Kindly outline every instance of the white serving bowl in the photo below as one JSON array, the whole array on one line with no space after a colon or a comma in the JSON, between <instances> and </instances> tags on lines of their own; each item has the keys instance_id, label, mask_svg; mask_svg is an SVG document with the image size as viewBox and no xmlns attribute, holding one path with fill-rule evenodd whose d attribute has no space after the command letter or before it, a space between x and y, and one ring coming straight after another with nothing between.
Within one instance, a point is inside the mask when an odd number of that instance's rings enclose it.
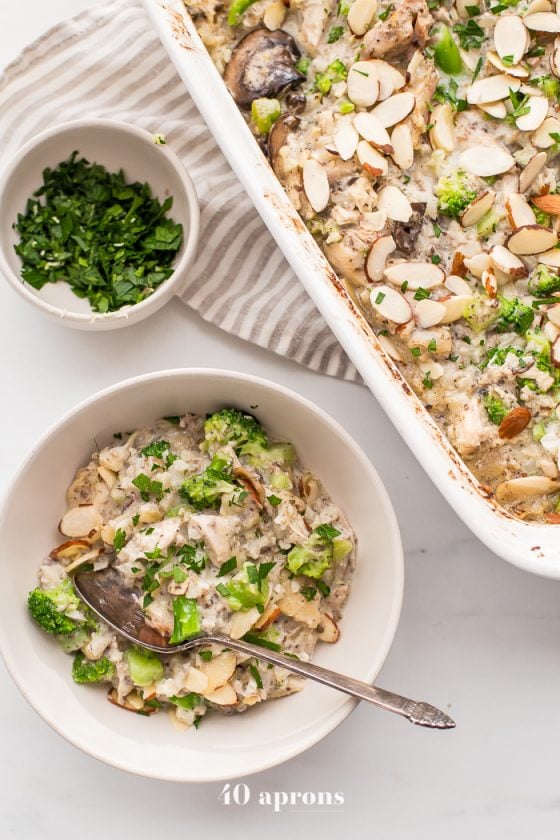
<instances>
[{"instance_id":1,"label":"white serving bowl","mask_svg":"<svg viewBox=\"0 0 560 840\"><path fill-rule=\"evenodd\" d=\"M108 703L104 689L73 684L70 658L61 651L55 641L35 626L27 613L26 596L36 586L39 562L61 539L56 527L65 509L65 492L77 469L87 463L95 446L110 443L114 432L136 428L160 417L188 412L207 413L229 405L252 411L274 436L294 443L303 464L319 476L352 525L358 539L357 565L341 628L341 638L335 645L319 644L314 660L318 663L369 682L377 676L391 646L399 618L403 588L402 548L396 517L383 484L368 459L344 429L308 400L274 383L240 373L206 369L186 369L152 373L122 382L97 394L66 414L35 446L10 487L0 517L0 651L13 678L31 705L54 729L85 752L116 767L146 776L175 781L216 781L246 775L275 765L302 752L334 729L352 710L356 701L338 692L309 681L302 693L274 700L235 716L208 715L199 730L178 731L163 712L149 718L128 713Z\"/></svg>"},{"instance_id":2,"label":"white serving bowl","mask_svg":"<svg viewBox=\"0 0 560 840\"><path fill-rule=\"evenodd\" d=\"M17 152L0 176L0 272L14 289L30 303L67 326L87 330L109 330L136 323L156 311L172 297L182 293L188 278L188 270L195 258L199 232L199 204L193 184L181 161L168 145L155 144L153 135L143 129L126 123L108 119L96 119L64 123L38 134ZM148 182L154 195L161 201L173 195L173 205L168 215L184 226L184 241L173 263L174 273L151 295L140 303L109 313L94 313L87 299L79 299L66 282L48 283L40 291L25 283L21 279L21 259L13 250L20 237L13 228L19 213L24 213L28 198L42 185L42 172L47 167L56 167L76 150L89 161L101 164L111 172L123 169L127 181Z\"/></svg>"}]
</instances>

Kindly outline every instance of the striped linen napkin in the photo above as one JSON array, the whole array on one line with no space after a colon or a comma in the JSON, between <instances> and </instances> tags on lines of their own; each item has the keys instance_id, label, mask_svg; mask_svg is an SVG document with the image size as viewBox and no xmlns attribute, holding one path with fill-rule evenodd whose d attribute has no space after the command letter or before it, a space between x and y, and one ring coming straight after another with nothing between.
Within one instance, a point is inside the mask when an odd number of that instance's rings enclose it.
<instances>
[{"instance_id":1,"label":"striped linen napkin","mask_svg":"<svg viewBox=\"0 0 560 840\"><path fill-rule=\"evenodd\" d=\"M183 300L206 320L232 334L326 374L359 382L357 373L279 251L202 120L152 28L139 0L113 0L100 4L70 20L57 25L24 50L0 78L0 166L4 165L18 147L37 133L60 122L91 117L117 118L164 135L192 175L201 203L201 238L199 251Z\"/></svg>"}]
</instances>

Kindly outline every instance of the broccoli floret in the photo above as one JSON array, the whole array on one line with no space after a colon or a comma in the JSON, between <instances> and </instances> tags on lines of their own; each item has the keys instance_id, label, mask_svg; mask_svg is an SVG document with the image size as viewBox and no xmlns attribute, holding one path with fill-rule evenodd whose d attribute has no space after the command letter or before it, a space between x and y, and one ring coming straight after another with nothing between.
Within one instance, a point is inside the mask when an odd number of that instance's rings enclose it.
<instances>
[{"instance_id":1,"label":"broccoli floret","mask_svg":"<svg viewBox=\"0 0 560 840\"><path fill-rule=\"evenodd\" d=\"M483 370L490 364L501 366L505 363L506 359L509 354L513 354L520 360L530 356L527 352L517 347L509 346L505 347L495 347L487 351L486 357L479 367Z\"/></svg>"},{"instance_id":2,"label":"broccoli floret","mask_svg":"<svg viewBox=\"0 0 560 840\"><path fill-rule=\"evenodd\" d=\"M215 587L219 593L226 601L232 611L244 611L256 606L263 610L268 599L269 589L267 577L275 563L262 563L258 565L250 563L245 563L241 571L226 583L220 583Z\"/></svg>"},{"instance_id":3,"label":"broccoli floret","mask_svg":"<svg viewBox=\"0 0 560 840\"><path fill-rule=\"evenodd\" d=\"M37 588L30 592L28 598L28 608L32 617L43 630L48 633L66 635L73 633L78 627L77 622L66 615L67 612L74 611L81 607L81 603L74 590L72 582L67 577L57 587L47 590Z\"/></svg>"},{"instance_id":4,"label":"broccoli floret","mask_svg":"<svg viewBox=\"0 0 560 840\"><path fill-rule=\"evenodd\" d=\"M499 426L504 418L508 414L508 409L502 400L494 395L488 394L483 398L483 403L487 413L488 417L492 423Z\"/></svg>"},{"instance_id":5,"label":"broccoli floret","mask_svg":"<svg viewBox=\"0 0 560 840\"><path fill-rule=\"evenodd\" d=\"M209 416L204 423L205 439L202 449L214 451L228 444L232 445L237 453L242 452L245 445L250 444L266 448L268 443L266 434L262 427L252 415L236 409L223 409Z\"/></svg>"},{"instance_id":6,"label":"broccoli floret","mask_svg":"<svg viewBox=\"0 0 560 840\"><path fill-rule=\"evenodd\" d=\"M186 500L197 510L202 510L206 508L212 508L217 509L220 505L222 495L234 492L240 488L235 484L231 474L231 467L227 460L215 456L208 467L200 474L192 476L183 483L179 490L180 496Z\"/></svg>"},{"instance_id":7,"label":"broccoli floret","mask_svg":"<svg viewBox=\"0 0 560 840\"><path fill-rule=\"evenodd\" d=\"M549 74L531 79L531 84L535 85L542 90L545 96L550 99L560 100L560 81L552 76Z\"/></svg>"},{"instance_id":8,"label":"broccoli floret","mask_svg":"<svg viewBox=\"0 0 560 840\"><path fill-rule=\"evenodd\" d=\"M97 660L88 660L81 651L74 658L72 670L72 676L75 682L80 684L89 683L98 683L112 680L115 670L114 664L106 657L102 657Z\"/></svg>"},{"instance_id":9,"label":"broccoli floret","mask_svg":"<svg viewBox=\"0 0 560 840\"><path fill-rule=\"evenodd\" d=\"M546 297L560 290L560 276L550 271L549 268L541 264L539 264L529 280L528 289L529 293L537 297Z\"/></svg>"},{"instance_id":10,"label":"broccoli floret","mask_svg":"<svg viewBox=\"0 0 560 840\"><path fill-rule=\"evenodd\" d=\"M498 332L504 332L513 331L519 335L523 335L529 328L532 324L535 312L531 307L524 304L517 298L510 299L502 297L500 299L500 306L499 317L496 323L496 328Z\"/></svg>"},{"instance_id":11,"label":"broccoli floret","mask_svg":"<svg viewBox=\"0 0 560 840\"><path fill-rule=\"evenodd\" d=\"M491 306L489 300L477 295L466 305L463 316L473 331L479 333L488 329L492 326L498 317L498 313L496 307Z\"/></svg>"},{"instance_id":12,"label":"broccoli floret","mask_svg":"<svg viewBox=\"0 0 560 840\"><path fill-rule=\"evenodd\" d=\"M341 534L337 529L329 525L319 525L312 533L304 544L295 546L291 549L287 556L287 565L292 574L303 575L314 578L320 578L331 565L334 558L335 543L333 541Z\"/></svg>"},{"instance_id":13,"label":"broccoli floret","mask_svg":"<svg viewBox=\"0 0 560 840\"><path fill-rule=\"evenodd\" d=\"M442 177L439 180L435 191L438 198L438 208L440 213L451 218L457 219L470 202L476 198L477 192L470 187L466 174L459 170L450 175Z\"/></svg>"}]
</instances>

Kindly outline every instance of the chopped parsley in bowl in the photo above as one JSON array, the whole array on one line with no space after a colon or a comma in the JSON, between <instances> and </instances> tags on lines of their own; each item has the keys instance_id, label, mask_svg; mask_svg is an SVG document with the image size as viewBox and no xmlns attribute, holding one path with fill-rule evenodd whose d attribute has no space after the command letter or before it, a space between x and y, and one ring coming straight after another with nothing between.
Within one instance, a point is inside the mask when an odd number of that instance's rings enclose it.
<instances>
[{"instance_id":1,"label":"chopped parsley in bowl","mask_svg":"<svg viewBox=\"0 0 560 840\"><path fill-rule=\"evenodd\" d=\"M114 120L94 119L61 124L34 137L17 152L0 177L0 202L3 212L0 222L0 274L20 296L67 326L83 329L106 330L137 323L160 308L173 296L183 293L188 277L187 272L195 257L199 230L199 206L193 183L169 142L162 142L162 135Z\"/></svg>"},{"instance_id":2,"label":"chopped parsley in bowl","mask_svg":"<svg viewBox=\"0 0 560 840\"><path fill-rule=\"evenodd\" d=\"M183 242L183 227L167 215L174 203L171 195L162 203L154 197L148 183L128 182L122 170L112 173L100 164L90 162L74 151L68 159L43 171L43 184L27 202L25 213L20 213L14 226L21 238L14 250L22 259L21 278L35 289L41 289L46 283L67 282L78 297L88 299L93 311L103 313L138 303L154 292L173 272L172 264Z\"/></svg>"}]
</instances>

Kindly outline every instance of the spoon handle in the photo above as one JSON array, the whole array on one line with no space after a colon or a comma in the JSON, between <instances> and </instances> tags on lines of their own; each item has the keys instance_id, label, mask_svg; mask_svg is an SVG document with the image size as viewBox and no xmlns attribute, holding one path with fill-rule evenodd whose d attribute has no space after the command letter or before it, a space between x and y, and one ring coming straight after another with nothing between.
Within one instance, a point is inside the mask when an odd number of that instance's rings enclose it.
<instances>
[{"instance_id":1,"label":"spoon handle","mask_svg":"<svg viewBox=\"0 0 560 840\"><path fill-rule=\"evenodd\" d=\"M255 657L263 661L271 663L360 699L365 700L379 707L407 718L412 723L429 728L446 729L455 728L455 723L447 714L428 703L415 701L378 687L367 684L354 678L337 673L310 662L304 662L244 641L212 633L212 637L205 640L220 643L232 649Z\"/></svg>"}]
</instances>

